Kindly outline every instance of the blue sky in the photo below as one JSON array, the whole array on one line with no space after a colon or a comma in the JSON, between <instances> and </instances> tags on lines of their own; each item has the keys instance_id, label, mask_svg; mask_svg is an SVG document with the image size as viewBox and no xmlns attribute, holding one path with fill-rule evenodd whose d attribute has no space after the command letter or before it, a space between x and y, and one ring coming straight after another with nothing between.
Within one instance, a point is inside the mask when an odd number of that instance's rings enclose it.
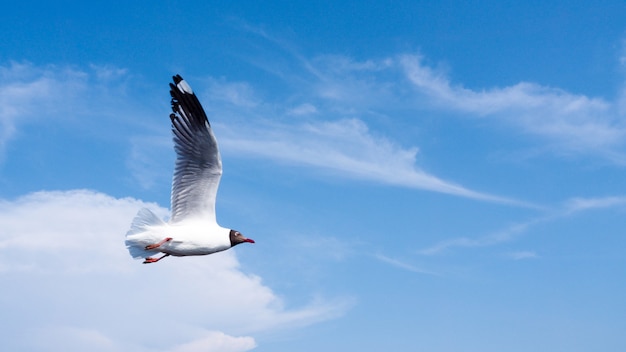
<instances>
[{"instance_id":1,"label":"blue sky","mask_svg":"<svg viewBox=\"0 0 626 352\"><path fill-rule=\"evenodd\" d=\"M323 2L271 1L255 4L192 1L78 2L18 2L6 3L0 17L0 281L0 308L5 323L0 335L6 349L25 351L343 351L616 351L625 349L626 275L626 6L620 1L598 1L591 5L555 1ZM176 72L185 77L203 103L220 144L224 166L217 207L218 222L256 240L257 244L206 257L168 259L149 267L131 259L124 246L124 236L136 211L145 205L167 218L174 155L170 136L168 82Z\"/></svg>"}]
</instances>

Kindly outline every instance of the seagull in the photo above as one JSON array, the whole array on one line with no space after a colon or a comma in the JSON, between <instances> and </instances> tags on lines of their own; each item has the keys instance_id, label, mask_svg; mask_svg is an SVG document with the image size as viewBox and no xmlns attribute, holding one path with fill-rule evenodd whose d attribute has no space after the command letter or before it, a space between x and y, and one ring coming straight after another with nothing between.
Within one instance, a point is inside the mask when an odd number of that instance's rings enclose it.
<instances>
[{"instance_id":1,"label":"seagull","mask_svg":"<svg viewBox=\"0 0 626 352\"><path fill-rule=\"evenodd\" d=\"M180 75L175 75L170 86L172 111L170 115L176 159L171 192L171 217L167 223L147 208L139 210L126 235L125 243L132 257L136 259L144 258L143 264L154 263L168 256L193 256L206 255L226 250L244 242L255 243L255 241L245 237L238 231L221 227L216 221L215 206L216 196L222 172L222 164L217 142L204 110L190 86ZM155 258L160 252L164 255Z\"/></svg>"}]
</instances>

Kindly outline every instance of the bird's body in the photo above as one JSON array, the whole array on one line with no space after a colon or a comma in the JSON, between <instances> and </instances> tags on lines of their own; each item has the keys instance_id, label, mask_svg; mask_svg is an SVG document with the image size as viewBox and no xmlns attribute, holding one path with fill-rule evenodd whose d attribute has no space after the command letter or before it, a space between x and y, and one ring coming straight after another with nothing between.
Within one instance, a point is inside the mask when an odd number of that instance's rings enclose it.
<instances>
[{"instance_id":1,"label":"bird's body","mask_svg":"<svg viewBox=\"0 0 626 352\"><path fill-rule=\"evenodd\" d=\"M159 252L175 256L182 256L205 255L225 250L231 247L229 236L230 230L222 227L211 221L199 220L189 220L172 224L163 222L147 209L143 208L135 219L146 225L133 227L127 235L127 243L133 243L135 252L133 256L146 258L159 253ZM166 238L173 238L154 249L145 248ZM148 223L144 220L153 220Z\"/></svg>"},{"instance_id":2,"label":"bird's body","mask_svg":"<svg viewBox=\"0 0 626 352\"><path fill-rule=\"evenodd\" d=\"M215 203L217 190L222 173L222 164L216 140L205 113L197 98L187 83L178 74L174 79L174 84L170 84L173 112L170 116L175 150L177 155L171 194L172 214L170 221L166 223L149 210L144 208L139 211L126 235L126 245L133 258L145 258L144 263L152 263L170 255L183 256L206 255L225 250L244 242L255 243L237 231L221 227L217 223L215 213ZM163 252L163 257L155 258L151 256Z\"/></svg>"}]
</instances>

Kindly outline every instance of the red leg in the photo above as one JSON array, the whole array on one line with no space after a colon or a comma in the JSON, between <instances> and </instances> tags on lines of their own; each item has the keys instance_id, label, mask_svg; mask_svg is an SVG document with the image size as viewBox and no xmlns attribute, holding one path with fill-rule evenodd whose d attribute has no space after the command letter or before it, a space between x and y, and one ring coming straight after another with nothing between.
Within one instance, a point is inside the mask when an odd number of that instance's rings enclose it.
<instances>
[{"instance_id":1,"label":"red leg","mask_svg":"<svg viewBox=\"0 0 626 352\"><path fill-rule=\"evenodd\" d=\"M170 255L171 254L166 254L158 258L151 257L145 258L143 264L155 263L166 257Z\"/></svg>"},{"instance_id":2,"label":"red leg","mask_svg":"<svg viewBox=\"0 0 626 352\"><path fill-rule=\"evenodd\" d=\"M159 242L154 244L148 245L145 248L145 250L151 250L159 247L165 243L170 241L173 239L170 237L168 237Z\"/></svg>"}]
</instances>

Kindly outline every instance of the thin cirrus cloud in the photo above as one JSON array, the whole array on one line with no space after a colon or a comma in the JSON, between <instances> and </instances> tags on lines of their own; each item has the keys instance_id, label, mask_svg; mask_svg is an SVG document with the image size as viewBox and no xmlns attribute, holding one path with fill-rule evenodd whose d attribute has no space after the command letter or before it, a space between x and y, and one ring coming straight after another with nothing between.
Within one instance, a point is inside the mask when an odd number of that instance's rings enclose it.
<instances>
[{"instance_id":1,"label":"thin cirrus cloud","mask_svg":"<svg viewBox=\"0 0 626 352\"><path fill-rule=\"evenodd\" d=\"M73 94L84 89L84 74L70 69L61 69L53 67L37 67L33 65L14 62L6 66L0 66L0 105L0 152L13 136L16 131L18 123L27 120L34 119L43 112L62 108L63 104L58 104L66 93Z\"/></svg>"},{"instance_id":2,"label":"thin cirrus cloud","mask_svg":"<svg viewBox=\"0 0 626 352\"><path fill-rule=\"evenodd\" d=\"M251 334L304 326L340 316L352 305L351 299L316 299L301 308L286 309L281 299L255 275L243 273L234 251L226 252L194 260L178 259L160 267L149 268L131 259L123 245L123 236L137 210L146 205L163 217L168 211L156 205L129 198L115 198L93 191L75 190L62 192L38 192L12 200L0 200L0 274L4 282L11 282L11 289L0 292L0 309L19 318L1 332L2 340L13 350L24 349L42 341L49 341L52 345L60 335L67 345L87 346L94 339L115 347L110 350L144 350L149 344L147 338L156 336L173 351L184 351L196 346L218 343L224 350L243 351L253 348L255 344ZM19 335L17 331L29 331L34 338ZM30 302L27 306L13 305L17 301Z\"/></svg>"},{"instance_id":3,"label":"thin cirrus cloud","mask_svg":"<svg viewBox=\"0 0 626 352\"><path fill-rule=\"evenodd\" d=\"M584 95L573 94L561 89L542 86L534 83L522 82L515 85L502 88L493 88L480 91L472 90L459 85L453 85L445 74L425 65L420 55L403 55L398 58L399 65L418 93L429 97L434 108L446 111L455 111L483 117L492 117L522 130L526 133L543 137L561 151L580 153L597 153L616 162L622 163L626 161L622 151L626 136L626 129L619 112L619 102L611 102L601 98L591 98Z\"/></svg>"},{"instance_id":4,"label":"thin cirrus cloud","mask_svg":"<svg viewBox=\"0 0 626 352\"><path fill-rule=\"evenodd\" d=\"M418 54L399 54L377 60L355 61L348 57L337 55L322 55L310 60L299 56L297 60L303 71L309 75L309 88L321 99L363 113L373 110L390 112L392 107L401 107L415 110L417 114L426 110L436 113L444 113L448 116L490 118L499 124L511 127L511 133L522 132L527 135L539 137L554 154L597 155L619 164L626 164L626 126L623 121L625 98L620 98L613 101L602 98L571 93L563 89L543 86L532 82L525 82L503 87L486 87L481 90L468 89L461 84L455 84L444 71L428 66L423 56Z\"/></svg>"},{"instance_id":5,"label":"thin cirrus cloud","mask_svg":"<svg viewBox=\"0 0 626 352\"><path fill-rule=\"evenodd\" d=\"M426 190L487 201L524 205L523 203L505 198L474 191L454 183L443 180L416 167L417 148L404 149L385 138L372 136L365 123L358 119L343 119L334 121L310 123L284 124L259 122L239 127L235 130L224 125L217 126L222 150L227 153L268 158L284 163L307 166L336 173L345 177L360 179L398 186Z\"/></svg>"},{"instance_id":6,"label":"thin cirrus cloud","mask_svg":"<svg viewBox=\"0 0 626 352\"><path fill-rule=\"evenodd\" d=\"M339 102L337 97L332 98L338 105L319 106L312 102L277 104L269 103L258 97L252 85L240 82L228 82L224 80L208 79L209 94L202 95L208 115L215 116L212 122L219 140L222 153L245 157L257 157L274 160L278 163L311 167L345 177L370 181L397 186L425 190L485 201L533 207L533 205L512 199L473 190L453 182L442 179L419 168L416 161L418 147L403 148L385 137L374 135L362 119L350 116L360 112L359 108L342 106L345 102ZM333 56L332 59L344 62L339 68L349 70L379 70L374 63L355 65ZM317 72L319 80L331 85L326 73ZM310 96L311 101L319 101L318 97ZM360 80L353 80L353 85L359 85ZM347 115L340 111L353 111ZM271 121L265 116L275 116ZM337 70L338 66L327 64ZM227 124L221 121L236 121ZM344 94L337 93L348 100ZM343 91L347 88L336 88ZM369 89L366 84L363 89Z\"/></svg>"},{"instance_id":7,"label":"thin cirrus cloud","mask_svg":"<svg viewBox=\"0 0 626 352\"><path fill-rule=\"evenodd\" d=\"M116 122L115 118L120 115L119 109L127 109L129 105L125 95L127 70L114 67L91 65L87 68L53 65L54 64L40 66L29 63L12 62L5 65L0 65L0 161L8 143L19 133L20 127L30 123L73 124L81 126L92 124L108 125Z\"/></svg>"},{"instance_id":8,"label":"thin cirrus cloud","mask_svg":"<svg viewBox=\"0 0 626 352\"><path fill-rule=\"evenodd\" d=\"M411 188L428 190L493 202L516 203L512 200L472 190L452 182L443 180L416 167L417 148L401 148L386 138L373 136L364 122L357 118L341 118L311 122L293 121L289 123L267 123L256 110L277 115L302 117L303 121L309 116L320 113L313 103L305 103L295 106L280 106L269 111L263 100L256 96L250 83L208 79L208 100L219 103L210 113L219 116L236 114L245 118L246 124L238 125L235 133L233 125L225 126L219 136L223 149L239 155L263 157L294 164L332 171L340 175ZM0 145L7 144L19 124L43 119L42 112L50 116L78 116L108 109L111 100L123 102L125 94L123 80L125 70L108 67L95 67L82 71L74 68L53 66L39 67L29 64L12 64L0 70L6 83L0 87L3 93L3 111L1 123L4 131L0 138ZM165 137L149 137L137 135L131 141L132 148L127 164L131 172L144 188L149 188L156 182L146 170L162 167L142 157L166 147ZM107 94L87 94L96 88L106 90ZM128 123L123 120L107 119L107 124ZM100 96L106 96L106 101L99 100Z\"/></svg>"},{"instance_id":9,"label":"thin cirrus cloud","mask_svg":"<svg viewBox=\"0 0 626 352\"><path fill-rule=\"evenodd\" d=\"M621 208L626 207L626 196L609 196L605 197L582 198L578 197L567 200L559 207L547 213L523 222L513 224L493 233L483 236L471 238L472 237L460 237L444 240L422 249L416 253L423 255L436 255L455 248L472 248L492 246L511 241L522 235L531 228L540 224L555 221L570 216L585 212L602 209ZM523 259L536 257L536 255L518 255L512 254L508 257L515 259ZM521 252L527 254L531 252Z\"/></svg>"},{"instance_id":10,"label":"thin cirrus cloud","mask_svg":"<svg viewBox=\"0 0 626 352\"><path fill-rule=\"evenodd\" d=\"M530 83L522 83L509 87L476 91L452 84L444 74L425 65L420 55L401 55L383 60L358 62L342 56L327 56L308 61L300 58L300 72L291 76L314 77L297 95L305 98L280 104L269 104L255 94L255 87L248 83L209 79L208 88L211 102L221 101L211 112L218 116L239 115L239 121L246 120L245 124L230 124L222 128L220 139L226 152L248 156L252 155L329 171L348 177L502 203L524 204L507 198L477 191L433 175L417 166L416 159L418 148L399 146L383 136L374 136L360 115L379 108L384 115L386 105L414 106L421 96L427 96L432 109L468 113L476 116L491 117L519 127L528 134L540 135L561 150L584 153L598 153L615 161L622 161L621 150L626 131L619 122L614 104L599 98L592 98ZM125 71L104 67L81 70L53 66L41 67L16 63L2 67L3 85L0 145L5 145L14 133L19 122L16 116L36 118L36 111L50 111L49 107L62 108L58 101L75 102L77 95L88 90L89 84L118 84ZM282 116L282 122L268 123L258 111L268 116ZM90 95L88 106L103 106L107 104L96 100L99 95ZM140 153L142 148L133 142L133 153ZM123 100L123 92L119 91L118 100ZM315 123L310 117L320 117Z\"/></svg>"},{"instance_id":11,"label":"thin cirrus cloud","mask_svg":"<svg viewBox=\"0 0 626 352\"><path fill-rule=\"evenodd\" d=\"M538 254L533 251L519 251L515 252L507 253L506 256L514 260L525 260L538 258Z\"/></svg>"},{"instance_id":12,"label":"thin cirrus cloud","mask_svg":"<svg viewBox=\"0 0 626 352\"><path fill-rule=\"evenodd\" d=\"M433 275L438 276L439 274L432 271L426 270L399 260L394 258L389 257L381 254L377 254L373 257L382 262L398 268L419 274Z\"/></svg>"},{"instance_id":13,"label":"thin cirrus cloud","mask_svg":"<svg viewBox=\"0 0 626 352\"><path fill-rule=\"evenodd\" d=\"M386 137L373 134L364 120L358 116L377 109L387 115L386 106L411 106L420 94L430 94L442 103L440 109L454 108L478 114L486 114L522 111L526 105L535 106L533 113L545 105L557 110L561 120L539 126L544 132L564 125L571 136L586 135L575 139L580 143L593 144L592 140L603 141L601 147L606 150L620 142L621 132L601 123L579 126L564 118L569 112L582 117L581 113L603 112L608 109L606 102L523 86L486 93L478 93L459 87L453 87L445 77L420 63L419 57L405 56L377 61L356 62L342 56L328 56L309 61L302 60L301 77L313 75L313 82L295 94L301 98L273 104L257 96L254 85L246 82L229 82L223 79L207 79L208 94L201 94L208 102L210 114L230 122L221 129L219 136L224 151L237 155L263 157L286 163L330 171L336 175L403 187L426 190L486 201L530 206L526 203L471 189L431 174L417 166L418 147L401 147ZM27 64L12 64L1 69L6 83L2 86L4 105L2 118L3 132L0 141L3 146L11 137L21 120L37 119L36 111L64 115L64 106L71 106L73 115L86 113L86 106L107 109L111 100L124 101L124 70L107 67L92 67L88 70L52 66L38 67ZM150 165L132 167L147 150L154 150L153 146L142 147L142 140L150 140L161 147L166 144L137 134L132 143L133 149L127 165L148 189L154 182L144 170L151 169ZM93 86L106 90L107 94L86 94ZM132 121L109 119L108 123L138 123ZM268 122L266 116L277 116L279 122ZM562 100L568 107L556 108ZM100 101L100 96L105 96L108 101ZM421 91L411 93L411 87ZM219 127L218 118L212 120ZM246 121L238 124L231 121Z\"/></svg>"}]
</instances>

